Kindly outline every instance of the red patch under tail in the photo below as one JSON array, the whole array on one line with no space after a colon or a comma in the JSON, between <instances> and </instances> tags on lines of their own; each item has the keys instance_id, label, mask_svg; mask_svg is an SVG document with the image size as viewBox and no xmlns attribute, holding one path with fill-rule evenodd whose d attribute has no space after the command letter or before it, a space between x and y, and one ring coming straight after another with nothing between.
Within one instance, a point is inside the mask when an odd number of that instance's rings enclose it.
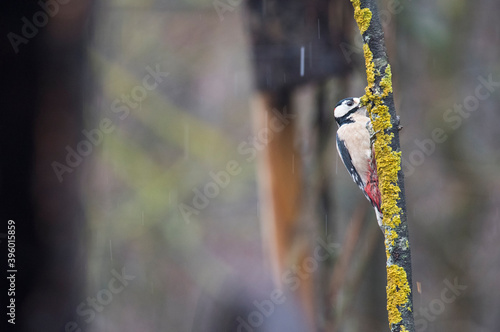
<instances>
[{"instance_id":1,"label":"red patch under tail","mask_svg":"<svg viewBox=\"0 0 500 332\"><path fill-rule=\"evenodd\" d=\"M381 211L381 194L380 194L376 164L374 160L370 163L370 167L368 176L368 180L366 184L364 189L370 200L373 206L377 208L380 213Z\"/></svg>"}]
</instances>

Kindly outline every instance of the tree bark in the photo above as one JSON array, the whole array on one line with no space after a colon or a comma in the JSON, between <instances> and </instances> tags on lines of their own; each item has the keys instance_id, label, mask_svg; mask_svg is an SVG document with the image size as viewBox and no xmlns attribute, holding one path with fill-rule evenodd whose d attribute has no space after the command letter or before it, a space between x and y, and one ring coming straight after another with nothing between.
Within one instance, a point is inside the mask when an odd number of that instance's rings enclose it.
<instances>
[{"instance_id":1,"label":"tree bark","mask_svg":"<svg viewBox=\"0 0 500 332\"><path fill-rule=\"evenodd\" d=\"M389 324L392 332L415 331L413 318L411 260L404 189L404 177L401 165L401 154L398 129L399 125L394 105L391 75L391 68L387 57L383 32L375 0L350 0L354 8L354 16L363 39L363 47L367 77L367 86L361 102L367 106L375 134L373 145L375 153L382 203L383 223L381 228L384 233L387 262L387 305Z\"/></svg>"}]
</instances>

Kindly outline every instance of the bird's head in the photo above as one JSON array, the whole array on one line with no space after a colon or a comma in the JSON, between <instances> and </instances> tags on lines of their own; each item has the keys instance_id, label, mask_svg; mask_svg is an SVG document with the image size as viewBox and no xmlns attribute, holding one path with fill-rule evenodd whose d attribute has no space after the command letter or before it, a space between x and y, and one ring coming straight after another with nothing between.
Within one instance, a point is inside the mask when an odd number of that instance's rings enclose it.
<instances>
[{"instance_id":1,"label":"bird's head","mask_svg":"<svg viewBox=\"0 0 500 332\"><path fill-rule=\"evenodd\" d=\"M357 113L364 115L366 115L366 109L361 103L360 98L345 98L339 102L336 106L334 110L334 116L339 126L345 123L351 122L352 120L350 118L352 114Z\"/></svg>"}]
</instances>

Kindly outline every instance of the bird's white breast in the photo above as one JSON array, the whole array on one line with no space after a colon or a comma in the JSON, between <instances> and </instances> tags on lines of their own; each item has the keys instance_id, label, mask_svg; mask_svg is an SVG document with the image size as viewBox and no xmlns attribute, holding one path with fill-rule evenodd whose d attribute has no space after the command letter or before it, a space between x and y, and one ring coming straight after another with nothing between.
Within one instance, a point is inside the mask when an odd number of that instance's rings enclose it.
<instances>
[{"instance_id":1,"label":"bird's white breast","mask_svg":"<svg viewBox=\"0 0 500 332\"><path fill-rule=\"evenodd\" d=\"M366 126L369 121L370 121L368 117L357 114L353 114L351 118L355 121L352 123L347 123L341 126L338 130L337 135L343 140L346 147L350 154L352 162L364 184L366 184L369 170L369 166L371 158L371 153L370 134Z\"/></svg>"}]
</instances>

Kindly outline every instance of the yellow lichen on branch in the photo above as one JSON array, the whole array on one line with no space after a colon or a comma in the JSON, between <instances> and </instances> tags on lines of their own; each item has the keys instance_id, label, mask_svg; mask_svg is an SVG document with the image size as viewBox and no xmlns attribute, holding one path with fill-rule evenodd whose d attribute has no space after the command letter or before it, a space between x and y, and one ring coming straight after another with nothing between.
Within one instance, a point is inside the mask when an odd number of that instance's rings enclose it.
<instances>
[{"instance_id":1,"label":"yellow lichen on branch","mask_svg":"<svg viewBox=\"0 0 500 332\"><path fill-rule=\"evenodd\" d=\"M392 85L392 72L389 63L386 67L384 77L380 80L380 85L383 90L382 95L383 97L388 96L390 92L391 93L393 92Z\"/></svg>"},{"instance_id":2,"label":"yellow lichen on branch","mask_svg":"<svg viewBox=\"0 0 500 332\"><path fill-rule=\"evenodd\" d=\"M380 86L383 90L375 93L375 81L376 77L381 75L375 71L375 65L373 61L373 55L368 45L364 43L363 47L365 58L367 81L367 86L365 89L365 94L361 99L362 103L366 105L372 122L374 132L377 133L374 145L375 156L377 161L377 169L379 180L379 187L382 199L383 225L393 228L400 224L400 219L399 215L401 211L397 204L399 197L400 190L397 184L401 161L401 152L396 152L392 150L391 146L393 135L385 133L385 130L392 127L390 114L388 106L383 104L383 100L392 90L392 76L390 65L387 65L383 76L380 81ZM397 234L392 234L391 243L393 244Z\"/></svg>"},{"instance_id":3,"label":"yellow lichen on branch","mask_svg":"<svg viewBox=\"0 0 500 332\"><path fill-rule=\"evenodd\" d=\"M363 44L363 49L365 60L366 71L367 77L367 86L365 89L368 98L368 94L372 96L371 89L374 87L375 83L375 66L373 62L373 55L368 45L369 44Z\"/></svg>"},{"instance_id":4,"label":"yellow lichen on branch","mask_svg":"<svg viewBox=\"0 0 500 332\"><path fill-rule=\"evenodd\" d=\"M367 30L369 26L371 21L372 15L371 11L367 8L361 9L360 6L360 0L350 0L353 4L354 8L354 16L362 35L366 30Z\"/></svg>"},{"instance_id":5,"label":"yellow lichen on branch","mask_svg":"<svg viewBox=\"0 0 500 332\"><path fill-rule=\"evenodd\" d=\"M403 268L396 265L392 265L387 268L388 277L387 292L388 297L387 308L389 316L389 324L395 324L399 323L402 319L401 314L398 307L406 304L408 300L411 290L407 281L406 271Z\"/></svg>"}]
</instances>

